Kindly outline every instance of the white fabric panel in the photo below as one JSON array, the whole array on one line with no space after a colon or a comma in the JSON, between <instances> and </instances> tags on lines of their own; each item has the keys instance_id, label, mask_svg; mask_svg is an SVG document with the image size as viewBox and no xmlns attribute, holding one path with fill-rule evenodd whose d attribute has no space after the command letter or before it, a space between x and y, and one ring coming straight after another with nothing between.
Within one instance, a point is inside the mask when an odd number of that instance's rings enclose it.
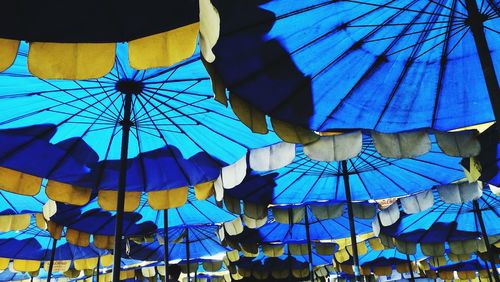
<instances>
[{"instance_id":1,"label":"white fabric panel","mask_svg":"<svg viewBox=\"0 0 500 282\"><path fill-rule=\"evenodd\" d=\"M267 215L263 218L259 219L254 219L249 217L245 215L243 215L243 220L245 224L248 228L254 229L259 228L266 224L267 220L268 220Z\"/></svg>"},{"instance_id":2,"label":"white fabric panel","mask_svg":"<svg viewBox=\"0 0 500 282\"><path fill-rule=\"evenodd\" d=\"M212 5L210 0L199 0L199 4L200 32L200 37L199 42L200 50L204 58L207 62L211 63L215 60L215 56L212 50L216 43L219 37L220 27L220 19L219 14L215 7Z\"/></svg>"},{"instance_id":3,"label":"white fabric panel","mask_svg":"<svg viewBox=\"0 0 500 282\"><path fill-rule=\"evenodd\" d=\"M145 277L152 277L156 275L156 272L155 267L145 267L141 268L142 275Z\"/></svg>"},{"instance_id":4,"label":"white fabric panel","mask_svg":"<svg viewBox=\"0 0 500 282\"><path fill-rule=\"evenodd\" d=\"M316 141L304 146L303 149L304 153L311 159L321 161L327 161L327 162L348 160L356 156L361 152L362 140L362 135L360 130L355 132L342 134L331 136L322 136Z\"/></svg>"},{"instance_id":5,"label":"white fabric panel","mask_svg":"<svg viewBox=\"0 0 500 282\"><path fill-rule=\"evenodd\" d=\"M354 203L352 204L353 210L353 216L362 219L368 219L373 218L376 214L376 209L375 205L371 204L361 203Z\"/></svg>"},{"instance_id":6,"label":"white fabric panel","mask_svg":"<svg viewBox=\"0 0 500 282\"><path fill-rule=\"evenodd\" d=\"M218 228L217 233L218 238L220 242L224 241L225 239L225 232L224 228Z\"/></svg>"},{"instance_id":7,"label":"white fabric panel","mask_svg":"<svg viewBox=\"0 0 500 282\"><path fill-rule=\"evenodd\" d=\"M242 232L243 232L243 225L240 217L238 217L233 220L232 221L223 223L225 229L228 234L232 236L239 234Z\"/></svg>"},{"instance_id":8,"label":"white fabric panel","mask_svg":"<svg viewBox=\"0 0 500 282\"><path fill-rule=\"evenodd\" d=\"M226 189L230 189L241 183L246 175L247 166L246 157L247 156L243 156L241 159L234 163L228 166L222 168L221 174L222 178L223 187Z\"/></svg>"},{"instance_id":9,"label":"white fabric panel","mask_svg":"<svg viewBox=\"0 0 500 282\"><path fill-rule=\"evenodd\" d=\"M267 210L267 205L256 204L254 203L248 202L244 202L244 214L248 217L255 219L261 219L268 216L267 215L268 211Z\"/></svg>"},{"instance_id":10,"label":"white fabric panel","mask_svg":"<svg viewBox=\"0 0 500 282\"><path fill-rule=\"evenodd\" d=\"M265 171L274 170L285 166L291 163L295 157L295 144L288 143L284 142L279 143L266 147L250 150L249 160L250 166L253 170L260 171Z\"/></svg>"},{"instance_id":11,"label":"white fabric panel","mask_svg":"<svg viewBox=\"0 0 500 282\"><path fill-rule=\"evenodd\" d=\"M381 228L380 223L378 217L375 217L374 221L373 219L371 226L372 224L372 229L375 236L378 237L380 233Z\"/></svg>"},{"instance_id":12,"label":"white fabric panel","mask_svg":"<svg viewBox=\"0 0 500 282\"><path fill-rule=\"evenodd\" d=\"M292 217L292 221L293 223L297 223L301 221L304 217L305 213L305 207L303 206L298 206L296 207L281 208L279 207L273 207L272 210L274 218L277 222L285 224L289 224L289 213L288 209L291 208Z\"/></svg>"},{"instance_id":13,"label":"white fabric panel","mask_svg":"<svg viewBox=\"0 0 500 282\"><path fill-rule=\"evenodd\" d=\"M389 226L395 223L400 217L400 213L399 208L397 202L395 202L387 208L379 212L379 216L380 222L383 226Z\"/></svg>"},{"instance_id":14,"label":"white fabric panel","mask_svg":"<svg viewBox=\"0 0 500 282\"><path fill-rule=\"evenodd\" d=\"M445 203L454 204L459 204L470 201L475 200L481 197L482 191L480 182L475 182L471 183L465 182L457 183L438 186L438 192L440 197Z\"/></svg>"},{"instance_id":15,"label":"white fabric panel","mask_svg":"<svg viewBox=\"0 0 500 282\"><path fill-rule=\"evenodd\" d=\"M233 250L226 252L226 257L228 258L229 262L234 262L238 261L240 257L238 251L239 250Z\"/></svg>"},{"instance_id":16,"label":"white fabric panel","mask_svg":"<svg viewBox=\"0 0 500 282\"><path fill-rule=\"evenodd\" d=\"M220 174L219 176L214 182L214 187L215 197L216 201L222 201L224 196L224 189L222 181L222 177Z\"/></svg>"},{"instance_id":17,"label":"white fabric panel","mask_svg":"<svg viewBox=\"0 0 500 282\"><path fill-rule=\"evenodd\" d=\"M393 237L388 236L383 233L380 233L378 236L383 246L387 249L394 248L395 246L394 242L392 238Z\"/></svg>"},{"instance_id":18,"label":"white fabric panel","mask_svg":"<svg viewBox=\"0 0 500 282\"><path fill-rule=\"evenodd\" d=\"M465 158L477 156L480 152L481 148L480 144L476 137L478 133L476 130L467 130L469 131L447 132L434 132L437 140L438 145L443 152L448 155L452 156Z\"/></svg>"},{"instance_id":19,"label":"white fabric panel","mask_svg":"<svg viewBox=\"0 0 500 282\"><path fill-rule=\"evenodd\" d=\"M434 205L434 196L432 190L427 190L408 197L400 198L400 201L402 205L404 212L408 214L412 214L420 212L430 208Z\"/></svg>"},{"instance_id":20,"label":"white fabric panel","mask_svg":"<svg viewBox=\"0 0 500 282\"><path fill-rule=\"evenodd\" d=\"M326 268L322 267L321 267L317 269L316 268L315 275L319 277L324 277L328 275L328 272Z\"/></svg>"},{"instance_id":21,"label":"white fabric panel","mask_svg":"<svg viewBox=\"0 0 500 282\"><path fill-rule=\"evenodd\" d=\"M310 207L313 214L316 218L321 220L326 219L331 219L338 218L342 216L344 212L344 205L343 203L339 203L337 204L311 204Z\"/></svg>"},{"instance_id":22,"label":"white fabric panel","mask_svg":"<svg viewBox=\"0 0 500 282\"><path fill-rule=\"evenodd\" d=\"M238 199L227 196L223 198L225 206L228 210L235 214L241 214L241 207L240 200Z\"/></svg>"},{"instance_id":23,"label":"white fabric panel","mask_svg":"<svg viewBox=\"0 0 500 282\"><path fill-rule=\"evenodd\" d=\"M43 205L42 209L43 217L48 221L50 220L51 216L53 216L57 211L57 207L56 202L50 199Z\"/></svg>"},{"instance_id":24,"label":"white fabric panel","mask_svg":"<svg viewBox=\"0 0 500 282\"><path fill-rule=\"evenodd\" d=\"M426 131L396 133L389 134L372 131L371 133L376 149L383 156L389 158L409 158L418 156L429 152L431 148L431 142Z\"/></svg>"},{"instance_id":25,"label":"white fabric panel","mask_svg":"<svg viewBox=\"0 0 500 282\"><path fill-rule=\"evenodd\" d=\"M500 187L495 186L490 184L488 184L490 189L496 196L500 196Z\"/></svg>"}]
</instances>

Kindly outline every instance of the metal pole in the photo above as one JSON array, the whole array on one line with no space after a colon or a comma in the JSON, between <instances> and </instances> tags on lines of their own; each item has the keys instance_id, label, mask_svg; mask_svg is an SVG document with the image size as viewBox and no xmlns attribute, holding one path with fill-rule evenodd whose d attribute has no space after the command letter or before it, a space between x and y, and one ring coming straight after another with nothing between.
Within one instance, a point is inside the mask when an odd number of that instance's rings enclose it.
<instances>
[{"instance_id":1,"label":"metal pole","mask_svg":"<svg viewBox=\"0 0 500 282\"><path fill-rule=\"evenodd\" d=\"M313 267L312 250L311 243L309 226L309 222L307 210L307 204L305 207L305 221L306 233L308 252L309 261L310 275L310 281L313 281Z\"/></svg>"},{"instance_id":2,"label":"metal pole","mask_svg":"<svg viewBox=\"0 0 500 282\"><path fill-rule=\"evenodd\" d=\"M412 264L410 258L410 257L407 253L406 255L408 264L409 268L409 269L411 280L413 282L415 281L415 279L413 271Z\"/></svg>"},{"instance_id":3,"label":"metal pole","mask_svg":"<svg viewBox=\"0 0 500 282\"><path fill-rule=\"evenodd\" d=\"M288 253L287 254L289 269L289 281L292 281L293 277L292 264L292 260L289 245L287 244ZM292 238L292 233L293 221L292 216L293 216L291 207L288 209L289 223L289 230L290 238Z\"/></svg>"},{"instance_id":4,"label":"metal pole","mask_svg":"<svg viewBox=\"0 0 500 282\"><path fill-rule=\"evenodd\" d=\"M164 254L165 274L165 282L167 282L169 281L169 277L168 268L169 262L168 237L168 209L165 209L164 211L163 209L164 229Z\"/></svg>"},{"instance_id":5,"label":"metal pole","mask_svg":"<svg viewBox=\"0 0 500 282\"><path fill-rule=\"evenodd\" d=\"M357 246L356 235L354 220L352 202L350 188L349 178L347 166L347 161L343 160L342 163L342 171L345 189L346 199L347 203L348 213L350 232L351 241L353 252L353 260L354 272L355 280L358 280L358 276L360 272L359 269L359 262Z\"/></svg>"},{"instance_id":6,"label":"metal pole","mask_svg":"<svg viewBox=\"0 0 500 282\"><path fill-rule=\"evenodd\" d=\"M52 237L53 241L51 253L51 255L50 259L48 272L47 281L50 281L52 273L55 256L56 249L57 245L57 239L53 238Z\"/></svg>"},{"instance_id":7,"label":"metal pole","mask_svg":"<svg viewBox=\"0 0 500 282\"><path fill-rule=\"evenodd\" d=\"M474 210L480 225L483 239L486 246L487 251L490 263L492 267L493 275L495 279L496 282L500 281L498 272L496 266L495 261L495 257L491 249L491 248L486 230L483 219L481 211L477 200L473 200L473 204Z\"/></svg>"},{"instance_id":8,"label":"metal pole","mask_svg":"<svg viewBox=\"0 0 500 282\"><path fill-rule=\"evenodd\" d=\"M120 280L121 247L122 237L123 220L125 193L128 150L130 127L132 126L131 115L132 97L132 93L125 93L124 118L121 122L122 128L121 157L120 158L120 169L118 189L117 206L115 233L114 251L113 274L113 282L119 282Z\"/></svg>"},{"instance_id":9,"label":"metal pole","mask_svg":"<svg viewBox=\"0 0 500 282\"><path fill-rule=\"evenodd\" d=\"M100 255L98 255L98 259L96 269L97 271L96 276L96 282L99 282L100 270Z\"/></svg>"},{"instance_id":10,"label":"metal pole","mask_svg":"<svg viewBox=\"0 0 500 282\"><path fill-rule=\"evenodd\" d=\"M190 267L189 262L190 258L189 243L189 231L187 227L186 228L186 248L187 266L187 281L189 282L190 280Z\"/></svg>"},{"instance_id":11,"label":"metal pole","mask_svg":"<svg viewBox=\"0 0 500 282\"><path fill-rule=\"evenodd\" d=\"M465 0L466 8L469 16L466 20L466 22L470 27L479 57L482 69L494 113L495 117L495 120L500 121L500 89L498 79L496 75L493 62L491 57L491 53L485 35L483 22L488 18L479 11L476 0ZM497 121L497 129L500 129L500 125Z\"/></svg>"}]
</instances>

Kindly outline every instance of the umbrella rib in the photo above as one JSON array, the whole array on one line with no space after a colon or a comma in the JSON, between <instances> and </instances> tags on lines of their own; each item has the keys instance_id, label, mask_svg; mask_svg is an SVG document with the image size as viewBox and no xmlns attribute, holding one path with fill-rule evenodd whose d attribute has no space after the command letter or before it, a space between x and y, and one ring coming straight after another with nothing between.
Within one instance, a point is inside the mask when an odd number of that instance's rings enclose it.
<instances>
[{"instance_id":1,"label":"umbrella rib","mask_svg":"<svg viewBox=\"0 0 500 282\"><path fill-rule=\"evenodd\" d=\"M371 199L375 198L373 196L367 188L367 186L365 182L362 177L362 174L358 172L357 168L354 165L354 164L350 158L349 161L351 163L352 167L354 170L355 175L357 175L361 182L366 192L370 199Z\"/></svg>"},{"instance_id":2,"label":"umbrella rib","mask_svg":"<svg viewBox=\"0 0 500 282\"><path fill-rule=\"evenodd\" d=\"M319 181L323 176L325 171L326 171L327 167L328 166L323 166L323 169L309 188L307 192L303 197L303 198L302 202L306 202L306 199L307 197L312 191Z\"/></svg>"}]
</instances>

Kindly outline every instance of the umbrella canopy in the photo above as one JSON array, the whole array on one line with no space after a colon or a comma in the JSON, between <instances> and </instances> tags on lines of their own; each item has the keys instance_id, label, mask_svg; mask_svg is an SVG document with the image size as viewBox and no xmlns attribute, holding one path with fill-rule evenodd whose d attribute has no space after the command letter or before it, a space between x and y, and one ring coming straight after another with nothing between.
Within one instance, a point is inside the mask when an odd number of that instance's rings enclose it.
<instances>
[{"instance_id":1,"label":"umbrella canopy","mask_svg":"<svg viewBox=\"0 0 500 282\"><path fill-rule=\"evenodd\" d=\"M317 131L354 128L371 129L382 132L397 132L427 128L444 131L492 121L500 117L498 75L494 67L500 64L499 48L500 12L496 2L471 0L458 2L449 0L433 1L343 1L309 0L290 4L287 0L269 1L254 0L241 5L228 1L213 1L220 15L220 34L212 54L204 54L208 61L214 61L214 78L229 89L231 95L255 108L254 113L262 112L274 118Z\"/></svg>"},{"instance_id":2,"label":"umbrella canopy","mask_svg":"<svg viewBox=\"0 0 500 282\"><path fill-rule=\"evenodd\" d=\"M405 159L399 159L383 157L377 152L373 139L367 135L363 135L360 153L347 160L347 169L351 191L352 201L362 201L410 195L437 185L450 183L464 177L463 170L459 163L459 158L447 156L440 150L434 139L431 145L431 150L427 153L416 157ZM296 145L296 157L292 163L278 170L250 175L239 185L232 189L225 192L227 196L250 202L281 205L322 201L346 201L346 195L344 187L344 173L342 167L342 161L320 161L312 159L308 156L310 149L306 146Z\"/></svg>"},{"instance_id":3,"label":"umbrella canopy","mask_svg":"<svg viewBox=\"0 0 500 282\"><path fill-rule=\"evenodd\" d=\"M189 227L214 225L233 220L237 217L223 208L217 205L213 196L206 200L197 200L193 191L190 191L186 204L180 207L168 210L168 224L165 225L163 214L164 212L152 209L149 205L145 194L142 195L139 208L133 212L128 212L124 214L124 224L123 235L127 237L134 236L149 235L156 232L163 232L165 226L169 228L182 227ZM57 212L49 219L53 222L59 225L67 227L68 230L96 235L113 236L116 222L116 212L105 211L100 208L95 198L91 202L82 207L69 205L58 204ZM88 242L78 241L75 244L89 243Z\"/></svg>"},{"instance_id":4,"label":"umbrella canopy","mask_svg":"<svg viewBox=\"0 0 500 282\"><path fill-rule=\"evenodd\" d=\"M5 182L1 188L21 194L36 194L40 187L36 182L48 178L47 191L49 197L59 201L82 205L90 199L91 188L98 189L103 202L109 201L109 208L113 209L119 179L123 125L130 128L127 159L126 185L127 199L132 202L125 207L130 210L138 207L141 192L156 192L168 190L173 193L170 201L157 197L151 197L159 209L182 205L187 197L186 186L197 186L206 197L214 187L209 185L219 177L222 168L238 162L238 169L231 170L232 178L244 173L246 166L245 155L252 149L274 144L280 141L272 134L258 138L238 122L236 118L223 106L211 101L209 93L211 88L209 80L197 55L184 62L169 68L140 71L131 70L125 63L128 59L124 44L118 47L117 58L113 71L101 79L78 81L48 81L31 76L23 63L26 59L27 45L22 45L14 65L8 71L0 74L2 93L0 97L3 113L0 117L0 139L2 143L0 166L5 177L19 178L21 173L25 173L30 183ZM130 121L124 122L125 95L130 98ZM223 186L233 185L239 181L223 175L220 180Z\"/></svg>"}]
</instances>

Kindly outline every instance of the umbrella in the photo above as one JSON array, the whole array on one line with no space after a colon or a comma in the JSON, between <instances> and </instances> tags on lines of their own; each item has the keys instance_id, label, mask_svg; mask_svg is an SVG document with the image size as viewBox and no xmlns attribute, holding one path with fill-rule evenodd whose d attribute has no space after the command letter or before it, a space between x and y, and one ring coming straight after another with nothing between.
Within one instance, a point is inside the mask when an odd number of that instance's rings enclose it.
<instances>
[{"instance_id":1,"label":"umbrella","mask_svg":"<svg viewBox=\"0 0 500 282\"><path fill-rule=\"evenodd\" d=\"M435 261L431 259L426 260L420 264L425 267L425 273L430 277L436 278L436 273L437 271L441 279L455 279L453 271L456 271L459 279L475 279L477 270L480 278L488 278L492 280L491 276L490 276L487 263L482 260L477 256L473 255L470 259L457 262L458 261L453 261L448 258L441 263L437 260Z\"/></svg>"},{"instance_id":2,"label":"umbrella","mask_svg":"<svg viewBox=\"0 0 500 282\"><path fill-rule=\"evenodd\" d=\"M459 164L460 159L443 154L435 141L428 143L431 149L428 153L407 159L400 159L384 157L375 149L377 145L370 136L355 132L347 134L333 136L333 142L326 145L333 145L335 153L333 157L315 145L297 146L296 159L289 165L272 172L250 175L239 185L231 190L227 190L225 200L233 198L242 199L246 202L260 203L259 205L275 204L282 205L298 203L308 203L318 201L328 201L347 202L348 216L353 219L353 202L381 199L403 196L417 193L437 185L446 184L463 178L463 171ZM355 242L355 228L354 223L351 219L350 223L352 241ZM339 138L347 138L337 143ZM338 204L332 203L338 209Z\"/></svg>"},{"instance_id":3,"label":"umbrella","mask_svg":"<svg viewBox=\"0 0 500 282\"><path fill-rule=\"evenodd\" d=\"M209 67L215 80L228 88L235 101L248 104L245 110L256 114L260 112L270 115L277 126L279 120L317 131L357 128L387 132L399 132L429 128L446 131L500 119L500 91L496 67L500 62L499 49L500 11L496 2L471 0L461 1L442 0L438 1L391 1L387 0L365 1L346 1L310 0L292 4L285 0L266 1L254 0L241 5L228 1L212 1L220 16L220 34L212 54L204 56L214 64ZM224 99L225 93L221 92L219 100Z\"/></svg>"},{"instance_id":4,"label":"umbrella","mask_svg":"<svg viewBox=\"0 0 500 282\"><path fill-rule=\"evenodd\" d=\"M416 251L416 243L420 243L423 253L427 255L443 255L445 248L444 242L448 242L452 254L458 255L468 255L473 252L482 252L487 251L490 256L494 256L490 248L490 240L496 241L494 237L500 235L500 229L496 223L500 214L498 198L488 189L484 189L481 197L476 201L459 204L452 204L439 200L428 210L413 214L403 215L396 224L389 226L380 228L380 236L387 236L395 238L396 246L400 251L407 253L412 253ZM494 261L493 257L489 257L492 263ZM493 266L493 271L495 275L495 269ZM483 240L478 240L479 236Z\"/></svg>"},{"instance_id":5,"label":"umbrella","mask_svg":"<svg viewBox=\"0 0 500 282\"><path fill-rule=\"evenodd\" d=\"M199 28L199 8L198 1L166 1L149 0L139 5L129 0L118 3L100 3L96 1L81 3L72 3L40 5L36 3L22 4L15 2L6 3L5 10L10 12L0 22L4 26L0 30L0 53L2 57L0 71L7 69L14 61L21 41L30 42L29 60L30 72L37 76L46 78L83 79L101 77L110 71L114 62L117 42L129 42L130 65L139 69L167 66L189 57L194 51ZM131 21L129 15L133 15L137 22ZM58 25L62 21L65 25Z\"/></svg>"},{"instance_id":6,"label":"umbrella","mask_svg":"<svg viewBox=\"0 0 500 282\"><path fill-rule=\"evenodd\" d=\"M125 63L128 59L123 45L118 46L117 59L113 70L101 79L76 81L52 81L36 78L30 75L24 65L27 46L22 45L15 62L8 72L0 73L2 84L1 106L4 111L0 118L0 139L3 145L0 154L2 174L9 178L25 180L30 182L11 181L1 188L23 194L37 194L42 179L48 179L46 191L49 197L57 201L82 205L89 201L93 188L100 198L101 206L118 211L117 237L116 244L120 242L122 210L135 210L140 202L141 192L148 192L149 203L156 209L166 209L183 205L187 197L187 187L194 186L200 199L208 197L215 188L230 187L238 183L247 169L246 154L253 149L274 145L280 140L273 134L259 138L243 127L225 107L212 101L207 93L212 87L197 55L170 68L139 71L129 69ZM288 159L279 157L280 153L268 153L280 160L275 165Z\"/></svg>"}]
</instances>

